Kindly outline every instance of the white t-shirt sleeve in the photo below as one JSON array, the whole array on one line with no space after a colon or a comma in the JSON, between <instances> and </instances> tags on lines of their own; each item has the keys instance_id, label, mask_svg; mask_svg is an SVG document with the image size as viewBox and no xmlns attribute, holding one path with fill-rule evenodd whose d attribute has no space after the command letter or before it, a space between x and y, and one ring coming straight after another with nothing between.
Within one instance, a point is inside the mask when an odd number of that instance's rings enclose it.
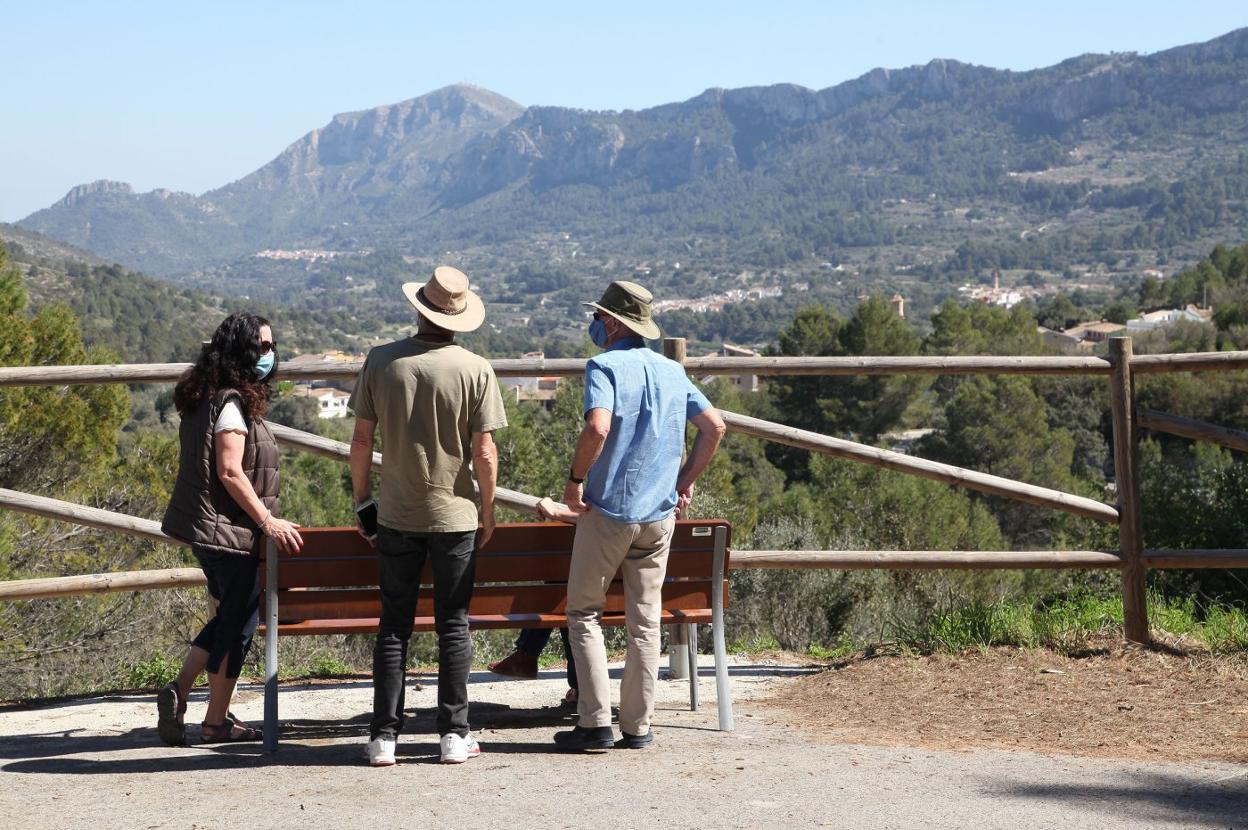
<instances>
[{"instance_id":1,"label":"white t-shirt sleeve","mask_svg":"<svg viewBox=\"0 0 1248 830\"><path fill-rule=\"evenodd\" d=\"M235 400L229 400L222 408L213 429L214 434L226 431L236 431L246 434L248 430L240 408Z\"/></svg>"}]
</instances>

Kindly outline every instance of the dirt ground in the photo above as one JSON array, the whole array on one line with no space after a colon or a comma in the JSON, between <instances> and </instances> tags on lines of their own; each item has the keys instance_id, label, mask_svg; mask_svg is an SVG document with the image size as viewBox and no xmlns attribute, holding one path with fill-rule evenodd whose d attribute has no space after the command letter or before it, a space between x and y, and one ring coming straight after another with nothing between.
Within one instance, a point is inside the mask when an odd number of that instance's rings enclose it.
<instances>
[{"instance_id":1,"label":"dirt ground","mask_svg":"<svg viewBox=\"0 0 1248 830\"><path fill-rule=\"evenodd\" d=\"M1248 764L1248 661L1242 657L1215 657L1123 646L1114 641L1081 657L1066 657L1049 652L1001 648L952 656L858 656L828 665L824 671L790 681L775 690L768 702L809 728L826 730L838 740L883 745L904 745L942 749L995 748L1126 759L1209 760Z\"/></svg>"}]
</instances>

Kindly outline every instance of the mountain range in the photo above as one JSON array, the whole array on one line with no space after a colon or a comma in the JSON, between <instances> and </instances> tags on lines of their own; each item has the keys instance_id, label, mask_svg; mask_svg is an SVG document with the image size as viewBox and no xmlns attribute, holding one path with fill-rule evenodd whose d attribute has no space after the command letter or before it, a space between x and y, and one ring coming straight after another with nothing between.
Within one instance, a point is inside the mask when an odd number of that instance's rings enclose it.
<instances>
[{"instance_id":1,"label":"mountain range","mask_svg":"<svg viewBox=\"0 0 1248 830\"><path fill-rule=\"evenodd\" d=\"M1248 28L1212 40L1152 54L1084 55L1035 71L1013 72L943 60L899 70L879 69L822 91L791 85L711 90L686 101L636 111L606 112L520 104L484 89L459 84L390 106L343 114L297 140L271 162L239 180L198 196L164 189L140 194L124 183L100 181L75 187L60 201L21 220L20 226L160 276L187 278L268 249L429 251L521 248L546 235L577 239L586 253L652 256L691 251L761 264L835 258L859 246L900 246L894 264L949 265L966 239L1002 249L1039 224L1063 242L1042 251L1101 247L1152 252L1243 230L1248 184ZM1175 189L1187 187L1181 198L1216 200L1212 215L1192 218Z\"/></svg>"}]
</instances>

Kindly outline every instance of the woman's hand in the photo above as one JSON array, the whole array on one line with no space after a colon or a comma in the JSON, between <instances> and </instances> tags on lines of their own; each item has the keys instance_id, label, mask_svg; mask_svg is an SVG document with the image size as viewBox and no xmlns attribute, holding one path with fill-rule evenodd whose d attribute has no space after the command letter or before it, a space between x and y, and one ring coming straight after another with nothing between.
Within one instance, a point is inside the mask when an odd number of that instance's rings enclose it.
<instances>
[{"instance_id":1,"label":"woman's hand","mask_svg":"<svg viewBox=\"0 0 1248 830\"><path fill-rule=\"evenodd\" d=\"M298 529L300 525L278 518L271 514L260 526L261 531L275 542L278 547L283 553L290 554L299 552L304 544Z\"/></svg>"}]
</instances>

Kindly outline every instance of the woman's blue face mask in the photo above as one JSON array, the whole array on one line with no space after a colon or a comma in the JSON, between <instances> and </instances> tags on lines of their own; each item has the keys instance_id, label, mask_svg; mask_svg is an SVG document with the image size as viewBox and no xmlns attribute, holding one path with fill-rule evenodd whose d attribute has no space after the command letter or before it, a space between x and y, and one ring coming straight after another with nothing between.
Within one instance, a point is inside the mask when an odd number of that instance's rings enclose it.
<instances>
[{"instance_id":1,"label":"woman's blue face mask","mask_svg":"<svg viewBox=\"0 0 1248 830\"><path fill-rule=\"evenodd\" d=\"M260 380L264 380L272 371L275 363L275 355L273 351L261 355L255 366L257 374Z\"/></svg>"},{"instance_id":2,"label":"woman's blue face mask","mask_svg":"<svg viewBox=\"0 0 1248 830\"><path fill-rule=\"evenodd\" d=\"M599 348L605 348L608 338L608 333L604 322L600 318L595 318L591 323L588 331L591 341Z\"/></svg>"}]
</instances>

